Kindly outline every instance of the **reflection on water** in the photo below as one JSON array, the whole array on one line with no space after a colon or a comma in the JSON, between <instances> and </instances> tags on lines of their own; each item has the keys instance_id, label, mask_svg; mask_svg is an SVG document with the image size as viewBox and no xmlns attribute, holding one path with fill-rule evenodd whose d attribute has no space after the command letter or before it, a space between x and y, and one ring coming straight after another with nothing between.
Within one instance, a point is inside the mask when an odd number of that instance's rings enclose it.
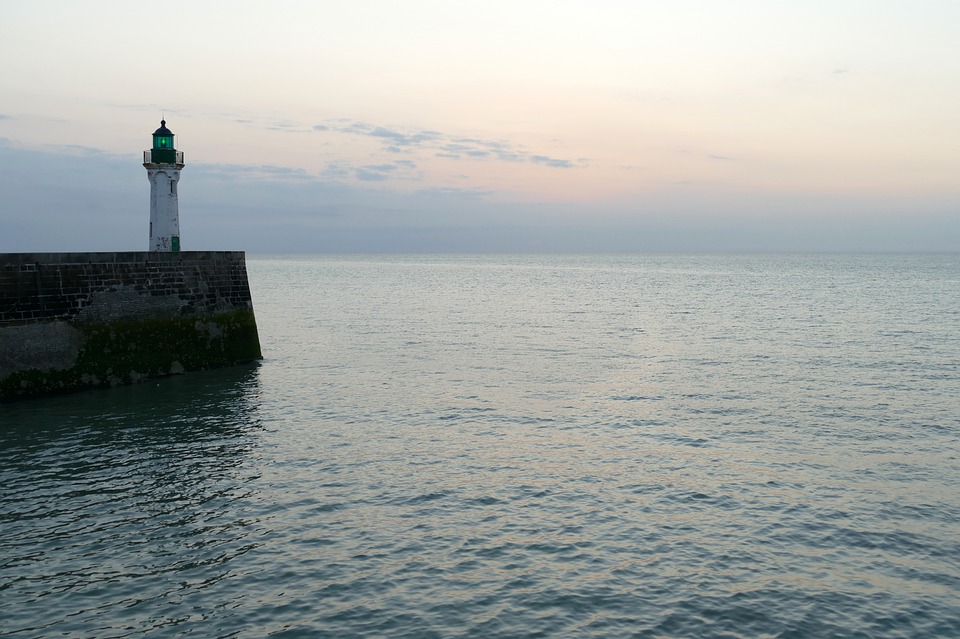
<instances>
[{"instance_id":1,"label":"reflection on water","mask_svg":"<svg viewBox=\"0 0 960 639\"><path fill-rule=\"evenodd\" d=\"M140 385L9 404L0 407L0 549L0 588L3 592L2 629L15 629L27 636L41 636L54 631L90 636L107 636L124 627L150 627L177 619L183 595L208 587L230 575L230 561L257 546L258 518L243 504L258 473L248 462L255 452L260 429L257 401L259 390L258 369L253 366L190 374Z\"/></svg>"},{"instance_id":2,"label":"reflection on water","mask_svg":"<svg viewBox=\"0 0 960 639\"><path fill-rule=\"evenodd\" d=\"M259 396L259 364L246 365L165 378L140 384L18 402L0 405L0 449L34 445L64 437L70 438L83 431L94 437L99 433L109 440L125 431L128 436L161 439L182 436L205 436L213 434L245 433L259 427L255 410Z\"/></svg>"}]
</instances>

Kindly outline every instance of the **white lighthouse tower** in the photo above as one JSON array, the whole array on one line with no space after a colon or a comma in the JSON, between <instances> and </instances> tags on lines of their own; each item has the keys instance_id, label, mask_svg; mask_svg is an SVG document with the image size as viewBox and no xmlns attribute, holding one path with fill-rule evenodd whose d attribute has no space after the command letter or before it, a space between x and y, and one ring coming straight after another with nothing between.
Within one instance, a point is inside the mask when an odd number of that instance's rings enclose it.
<instances>
[{"instance_id":1,"label":"white lighthouse tower","mask_svg":"<svg viewBox=\"0 0 960 639\"><path fill-rule=\"evenodd\" d=\"M150 206L149 251L180 252L180 242L177 186L184 163L183 153L174 148L174 135L166 126L165 120L161 120L161 126L153 134L153 148L144 152L144 166L147 170L151 187Z\"/></svg>"}]
</instances>

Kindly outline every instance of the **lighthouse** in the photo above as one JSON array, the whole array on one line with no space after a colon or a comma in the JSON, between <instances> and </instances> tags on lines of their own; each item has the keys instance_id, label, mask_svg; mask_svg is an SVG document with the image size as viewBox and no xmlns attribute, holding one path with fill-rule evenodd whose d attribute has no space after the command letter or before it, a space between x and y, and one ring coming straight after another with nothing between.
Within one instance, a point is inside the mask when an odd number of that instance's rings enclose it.
<instances>
[{"instance_id":1,"label":"lighthouse","mask_svg":"<svg viewBox=\"0 0 960 639\"><path fill-rule=\"evenodd\" d=\"M176 150L174 146L174 135L166 126L165 120L161 120L161 126L153 134L153 148L145 151L143 165L147 171L151 189L150 204L149 251L180 252L180 240L177 186L184 163L183 152Z\"/></svg>"}]
</instances>

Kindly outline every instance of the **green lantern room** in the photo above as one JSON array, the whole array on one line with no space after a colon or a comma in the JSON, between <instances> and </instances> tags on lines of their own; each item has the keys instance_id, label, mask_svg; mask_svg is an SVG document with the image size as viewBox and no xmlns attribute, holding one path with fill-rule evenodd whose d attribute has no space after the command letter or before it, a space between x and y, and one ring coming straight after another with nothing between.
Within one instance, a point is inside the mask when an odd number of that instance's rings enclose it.
<instances>
[{"instance_id":1,"label":"green lantern room","mask_svg":"<svg viewBox=\"0 0 960 639\"><path fill-rule=\"evenodd\" d=\"M174 135L166 126L165 120L161 120L161 126L153 134L152 162L157 163L176 163L176 151L174 147Z\"/></svg>"}]
</instances>

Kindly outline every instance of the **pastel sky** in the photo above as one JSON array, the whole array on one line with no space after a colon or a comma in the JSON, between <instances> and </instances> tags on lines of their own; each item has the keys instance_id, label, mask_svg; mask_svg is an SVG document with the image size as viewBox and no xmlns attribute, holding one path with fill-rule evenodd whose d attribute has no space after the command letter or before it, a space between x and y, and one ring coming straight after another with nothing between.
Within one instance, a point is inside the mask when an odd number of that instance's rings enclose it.
<instances>
[{"instance_id":1,"label":"pastel sky","mask_svg":"<svg viewBox=\"0 0 960 639\"><path fill-rule=\"evenodd\" d=\"M251 252L372 251L597 251L960 250L960 0L513 1L214 1L4 0L0 15L0 251L145 250L147 242L148 186L141 154L164 116L187 160L179 188L183 249L239 249Z\"/></svg>"}]
</instances>

